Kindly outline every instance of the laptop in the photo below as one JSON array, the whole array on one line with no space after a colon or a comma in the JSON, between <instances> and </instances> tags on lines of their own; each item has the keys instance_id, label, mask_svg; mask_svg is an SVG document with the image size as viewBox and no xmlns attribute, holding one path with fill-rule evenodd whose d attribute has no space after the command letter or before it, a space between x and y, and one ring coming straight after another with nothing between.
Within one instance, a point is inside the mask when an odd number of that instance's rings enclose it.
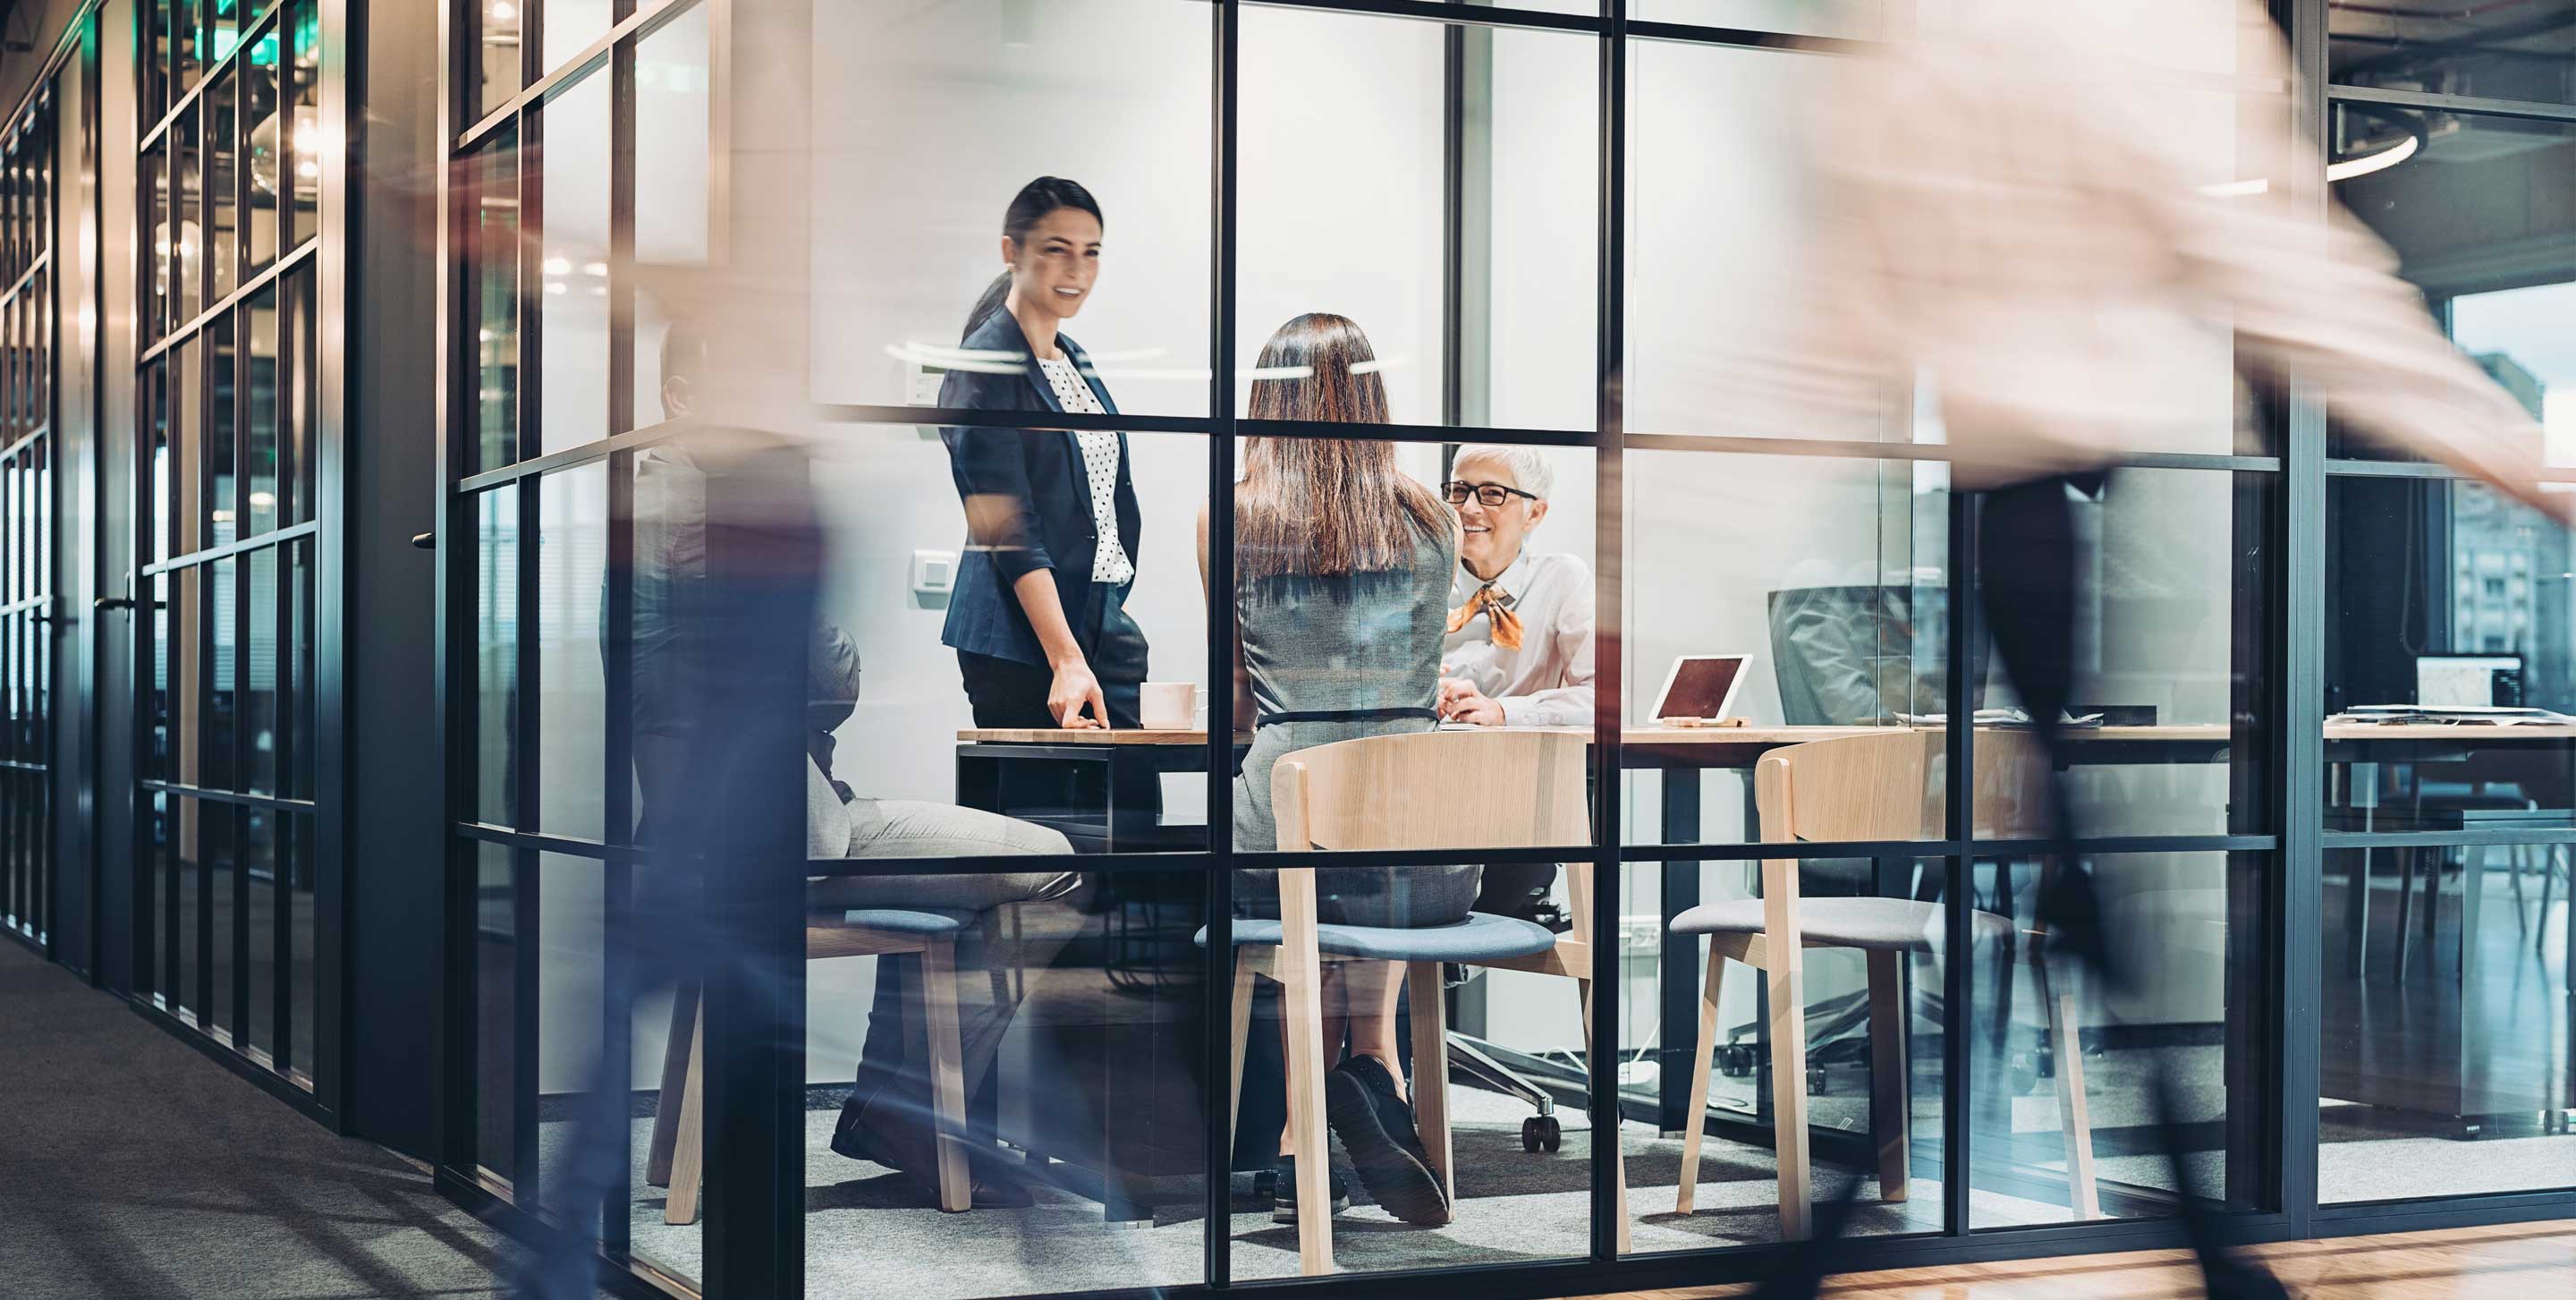
<instances>
[{"instance_id":1,"label":"laptop","mask_svg":"<svg viewBox=\"0 0 2576 1300\"><path fill-rule=\"evenodd\" d=\"M1650 717L1660 725L1713 725L1732 716L1733 703L1748 674L1751 656L1742 654L1688 655L1676 658L1666 676Z\"/></svg>"},{"instance_id":2,"label":"laptop","mask_svg":"<svg viewBox=\"0 0 2576 1300\"><path fill-rule=\"evenodd\" d=\"M2523 657L2517 653L2478 654L2424 654L2416 657L2416 705L2427 708L2464 708L2517 707L2523 705Z\"/></svg>"}]
</instances>

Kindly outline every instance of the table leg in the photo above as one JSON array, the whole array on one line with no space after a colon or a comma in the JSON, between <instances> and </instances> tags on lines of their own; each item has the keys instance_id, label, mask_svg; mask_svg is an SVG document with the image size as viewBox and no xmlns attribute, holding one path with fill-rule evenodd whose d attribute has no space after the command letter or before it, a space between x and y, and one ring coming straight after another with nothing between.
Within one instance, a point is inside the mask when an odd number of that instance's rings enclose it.
<instances>
[{"instance_id":1,"label":"table leg","mask_svg":"<svg viewBox=\"0 0 2576 1300\"><path fill-rule=\"evenodd\" d=\"M1660 910L1663 922L1659 984L1661 1039L1657 1128L1669 1137L1698 1126L1702 1117L1690 1115L1691 1081L1696 1064L1690 1053L1713 1053L1716 1045L1683 1035L1683 1027L1697 1024L1702 943L1695 937L1673 933L1671 923L1678 915L1701 902L1698 860L1663 862ZM1661 836L1665 844L1697 843L1701 835L1701 772L1695 768L1668 767L1661 770Z\"/></svg>"},{"instance_id":2,"label":"table leg","mask_svg":"<svg viewBox=\"0 0 2576 1300\"><path fill-rule=\"evenodd\" d=\"M2485 845L2471 845L2464 850L2463 911L2460 933L2460 948L2456 970L2461 979L2466 980L2474 959L2473 948L2477 938L2484 891L2485 862L2487 850Z\"/></svg>"}]
</instances>

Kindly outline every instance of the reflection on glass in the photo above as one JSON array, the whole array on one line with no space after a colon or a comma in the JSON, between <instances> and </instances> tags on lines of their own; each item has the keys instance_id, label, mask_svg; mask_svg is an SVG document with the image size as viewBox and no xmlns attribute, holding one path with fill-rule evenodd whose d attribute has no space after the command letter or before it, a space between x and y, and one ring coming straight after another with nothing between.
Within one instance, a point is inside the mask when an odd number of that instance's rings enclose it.
<instances>
[{"instance_id":1,"label":"reflection on glass","mask_svg":"<svg viewBox=\"0 0 2576 1300\"><path fill-rule=\"evenodd\" d=\"M218 299L231 292L237 281L238 225L236 158L235 78L228 72L205 92L206 150L206 201L205 221L207 257L212 278L211 297Z\"/></svg>"},{"instance_id":2,"label":"reflection on glass","mask_svg":"<svg viewBox=\"0 0 2576 1300\"><path fill-rule=\"evenodd\" d=\"M711 89L711 7L702 5L644 39L636 57L635 259L646 268L705 266L709 260L714 197L707 182L714 149ZM632 421L635 426L651 425L674 414L664 408L660 352L669 321L666 309L648 292L639 292L634 300Z\"/></svg>"},{"instance_id":3,"label":"reflection on glass","mask_svg":"<svg viewBox=\"0 0 2576 1300\"><path fill-rule=\"evenodd\" d=\"M610 79L602 69L549 103L541 116L542 244L539 267L542 374L539 378L541 451L550 452L586 444L605 436L608 415L609 319L608 285L610 169Z\"/></svg>"},{"instance_id":4,"label":"reflection on glass","mask_svg":"<svg viewBox=\"0 0 2576 1300\"><path fill-rule=\"evenodd\" d=\"M573 1107L544 1108L543 1099L575 1100L600 1081L606 909L606 868L599 860L542 853L536 857L536 934L522 937L534 951L535 979L536 1096L519 1101L539 1106L537 1142L539 1199L558 1213L569 1206L563 1173L575 1151Z\"/></svg>"},{"instance_id":5,"label":"reflection on glass","mask_svg":"<svg viewBox=\"0 0 2576 1300\"><path fill-rule=\"evenodd\" d=\"M234 317L228 314L210 321L202 334L204 351L210 369L207 426L209 465L212 483L208 500L209 527L207 533L209 544L219 546L229 543L246 532L240 519L237 477L245 468L237 435L236 407L237 355Z\"/></svg>"},{"instance_id":6,"label":"reflection on glass","mask_svg":"<svg viewBox=\"0 0 2576 1300\"><path fill-rule=\"evenodd\" d=\"M2576 103L2576 43L2569 35L2576 26L2576 0L2523 0L2508 4L2398 5L2331 5L2327 11L2329 79L2342 84L2560 104Z\"/></svg>"},{"instance_id":7,"label":"reflection on glass","mask_svg":"<svg viewBox=\"0 0 2576 1300\"><path fill-rule=\"evenodd\" d=\"M514 134L505 134L468 167L471 224L466 236L474 268L468 280L469 312L477 321L475 469L497 468L517 459L518 359L518 285L520 254L519 156Z\"/></svg>"},{"instance_id":8,"label":"reflection on glass","mask_svg":"<svg viewBox=\"0 0 2576 1300\"><path fill-rule=\"evenodd\" d=\"M174 207L166 225L154 231L155 250L167 245L169 273L173 283L174 329L196 318L202 306L205 269L204 190L199 143L200 114L189 111L173 126L171 164Z\"/></svg>"},{"instance_id":9,"label":"reflection on glass","mask_svg":"<svg viewBox=\"0 0 2576 1300\"><path fill-rule=\"evenodd\" d=\"M2268 900L2275 860L2264 853L2087 854L2080 862L2100 900L2112 963L2135 976L2125 988L2110 988L2062 962L2043 970L2028 960L2030 945L1981 945L1969 979L1977 1001L1972 1017L1953 1026L1974 1035L1975 1229L2082 1219L2170 1216L2179 1195L2204 1197L2227 1209L2262 1209L2273 1145L2262 1099L2273 1085L2275 1020L2265 1012L2266 956L2277 941ZM1979 860L1969 896L1979 909L2009 917L2020 930L2048 930L2037 904L2061 864L2033 859ZM2171 1130L2185 1146L2169 1161L2152 1136L2158 1070L2174 1106Z\"/></svg>"},{"instance_id":10,"label":"reflection on glass","mask_svg":"<svg viewBox=\"0 0 2576 1300\"><path fill-rule=\"evenodd\" d=\"M1328 310L1358 322L1372 340L1388 386L1392 421L1589 429L1595 421L1598 48L1592 38L1576 34L1436 25L1353 15L1256 8L1245 12L1240 126L1241 178L1238 403L1252 400L1259 343L1275 325L1307 311ZM1453 42L1461 58L1460 335L1448 341L1444 293L1449 204L1444 188L1444 61ZM1455 344L1456 393L1447 391Z\"/></svg>"},{"instance_id":11,"label":"reflection on glass","mask_svg":"<svg viewBox=\"0 0 2576 1300\"><path fill-rule=\"evenodd\" d=\"M236 710L244 767L240 775L242 789L259 793L275 793L278 788L278 759L282 741L279 724L281 707L279 633L286 612L279 601L279 549L262 548L243 557L247 568L247 619L242 640L248 674L248 693Z\"/></svg>"},{"instance_id":12,"label":"reflection on glass","mask_svg":"<svg viewBox=\"0 0 2576 1300\"><path fill-rule=\"evenodd\" d=\"M1790 744L1808 727L1901 727L1946 713L1949 618L1947 466L1936 463L1645 451L1631 456L1627 567L1628 726L1654 729L1630 737L1626 822L1629 842L1721 842L1768 833L1754 805L1753 765L1764 746L1726 743L1720 728L1666 726L1663 716L1721 711ZM1713 702L1685 691L1667 701L1667 679L1681 686L1686 657L1740 656L1742 681ZM1935 756L1905 770L1925 801L1917 836L1941 837ZM1552 514L1541 537L1571 548L1589 542L1591 522ZM1560 494L1562 508L1589 494Z\"/></svg>"},{"instance_id":13,"label":"reflection on glass","mask_svg":"<svg viewBox=\"0 0 2576 1300\"><path fill-rule=\"evenodd\" d=\"M1892 6L1885 0L1635 0L1630 9L1631 18L1638 21L1669 22L1805 36L1879 39L1889 35L1885 26L1891 6L1911 12L1913 5ZM1926 8L1940 8L1939 0Z\"/></svg>"},{"instance_id":14,"label":"reflection on glass","mask_svg":"<svg viewBox=\"0 0 2576 1300\"><path fill-rule=\"evenodd\" d=\"M543 71L552 72L593 43L611 27L617 14L613 0L546 0L543 12Z\"/></svg>"},{"instance_id":15,"label":"reflection on glass","mask_svg":"<svg viewBox=\"0 0 2576 1300\"><path fill-rule=\"evenodd\" d=\"M2576 467L2576 360L2564 322L2576 295L2576 268L2567 257L2528 254L2576 233L2576 210L2535 197L2563 191L2576 161L2576 124L2487 117L2375 105L2335 105L2328 137L2334 193L2397 254L2400 275L2421 289L2434 318L2473 361L2544 427L2547 463ZM2329 455L2409 459L2336 422L2329 428Z\"/></svg>"},{"instance_id":16,"label":"reflection on glass","mask_svg":"<svg viewBox=\"0 0 2576 1300\"><path fill-rule=\"evenodd\" d=\"M243 358L240 380L246 387L243 406L246 422L243 441L248 494L249 531L258 532L278 527L283 517L281 461L284 448L280 426L278 323L274 286L262 289L250 299L238 317L247 336L247 356Z\"/></svg>"},{"instance_id":17,"label":"reflection on glass","mask_svg":"<svg viewBox=\"0 0 2576 1300\"><path fill-rule=\"evenodd\" d=\"M210 653L206 724L201 734L204 751L197 783L214 790L235 790L237 610L239 559L225 558L208 565L205 589Z\"/></svg>"},{"instance_id":18,"label":"reflection on glass","mask_svg":"<svg viewBox=\"0 0 2576 1300\"><path fill-rule=\"evenodd\" d=\"M1856 1199L1849 1232L1868 1235L1938 1231L1943 1225L1941 962L1935 954L1942 862L1893 857L1882 860L1676 863L1623 873L1623 916L1661 921L1628 939L1623 957L1621 1098L1642 1132L1630 1140L1634 1250L1642 1252L1779 1241L1784 1220L1808 1207L1781 1203L1781 1169L1798 1167L1799 1147L1779 1142L1780 1125L1804 1116L1811 1205L1829 1203L1850 1188ZM1770 1012L1773 976L1757 963L1779 946L1768 932L1765 881L1797 885L1804 954L1802 1016L1795 1021ZM1854 909L1910 908L1901 936L1871 935L1876 947L1847 944ZM1820 801L1791 832L1812 839L1847 838L1855 808ZM1678 1167L1687 1185L1668 1191L1660 1184ZM1864 808L1871 791L1852 791ZM1681 1137L1646 1138L1654 1129Z\"/></svg>"},{"instance_id":19,"label":"reflection on glass","mask_svg":"<svg viewBox=\"0 0 2576 1300\"><path fill-rule=\"evenodd\" d=\"M476 806L478 820L495 825L515 825L517 816L519 609L520 560L518 487L511 485L490 490L478 499L476 549L478 559L475 602L477 666L474 724L476 737Z\"/></svg>"},{"instance_id":20,"label":"reflection on glass","mask_svg":"<svg viewBox=\"0 0 2576 1300\"><path fill-rule=\"evenodd\" d=\"M277 994L286 971L279 966L275 941L280 932L278 876L278 839L280 814L270 809L243 809L244 832L239 850L244 862L245 891L238 904L250 914L245 918L248 943L243 955L248 971L245 1047L267 1053L273 1063L284 1060L277 1031Z\"/></svg>"},{"instance_id":21,"label":"reflection on glass","mask_svg":"<svg viewBox=\"0 0 2576 1300\"><path fill-rule=\"evenodd\" d=\"M475 885L473 923L475 1002L474 1149L478 1164L507 1181L517 1174L517 1125L521 1110L516 1081L519 1069L517 1016L535 1011L518 1005L517 969L521 958L516 922L518 878L509 848L477 843L471 847Z\"/></svg>"},{"instance_id":22,"label":"reflection on glass","mask_svg":"<svg viewBox=\"0 0 2576 1300\"><path fill-rule=\"evenodd\" d=\"M318 232L317 215L324 156L338 143L338 133L324 122L320 113L320 46L318 14L314 0L299 0L285 12L290 52L280 71L285 79L287 108L268 123L267 149L255 135L249 148L255 165L264 154L268 160L268 178L272 191L289 198L282 251L287 251ZM283 139L276 133L281 125L285 132Z\"/></svg>"},{"instance_id":23,"label":"reflection on glass","mask_svg":"<svg viewBox=\"0 0 2576 1300\"><path fill-rule=\"evenodd\" d=\"M2564 1025L2570 945L2569 848L2562 843L2330 850L2327 855L2317 1193L2322 1202L2380 1201L2576 1187L2576 1143L2566 1118L2576 1102ZM2500 808L2484 829L2531 824Z\"/></svg>"},{"instance_id":24,"label":"reflection on glass","mask_svg":"<svg viewBox=\"0 0 2576 1300\"><path fill-rule=\"evenodd\" d=\"M607 527L606 465L595 462L542 477L539 487L537 598L539 824L548 833L593 839L604 835L605 759L606 733L602 596L606 565Z\"/></svg>"},{"instance_id":25,"label":"reflection on glass","mask_svg":"<svg viewBox=\"0 0 2576 1300\"><path fill-rule=\"evenodd\" d=\"M468 8L480 54L473 60L477 70L471 86L470 114L477 117L497 109L514 95L522 83L522 55L523 7L536 0L480 0Z\"/></svg>"},{"instance_id":26,"label":"reflection on glass","mask_svg":"<svg viewBox=\"0 0 2576 1300\"><path fill-rule=\"evenodd\" d=\"M137 191L142 200L142 221L151 228L151 274L142 288L140 332L145 342L156 341L167 334L174 288L171 280L173 251L169 223L170 201L169 190L168 135L143 155L138 166Z\"/></svg>"},{"instance_id":27,"label":"reflection on glass","mask_svg":"<svg viewBox=\"0 0 2576 1300\"><path fill-rule=\"evenodd\" d=\"M1073 327L1123 412L1203 416L1208 408L1210 9L1180 0L973 0L914 11L875 4L815 7L815 128L840 142L812 157L815 399L826 402L901 404L934 402L975 295L1003 266L999 237L1012 195L1037 176L1077 180L1097 198L1105 223L1099 278ZM961 50L989 50L1025 71L961 78L952 71ZM911 202L884 203L885 176L917 178ZM1086 68L1075 82L1036 73L1035 68ZM1087 125L1060 133L1026 129L1037 122ZM1288 312L1349 308L1307 300ZM1299 263L1315 267L1332 259L1301 249ZM855 133L834 125L865 121L871 129Z\"/></svg>"},{"instance_id":28,"label":"reflection on glass","mask_svg":"<svg viewBox=\"0 0 2576 1300\"><path fill-rule=\"evenodd\" d=\"M243 135L242 158L247 206L242 215L242 239L250 273L255 274L278 253L278 179L281 169L278 154L282 141L277 116L279 100L280 44L275 23L255 38L251 51L236 68L242 90L239 119Z\"/></svg>"}]
</instances>

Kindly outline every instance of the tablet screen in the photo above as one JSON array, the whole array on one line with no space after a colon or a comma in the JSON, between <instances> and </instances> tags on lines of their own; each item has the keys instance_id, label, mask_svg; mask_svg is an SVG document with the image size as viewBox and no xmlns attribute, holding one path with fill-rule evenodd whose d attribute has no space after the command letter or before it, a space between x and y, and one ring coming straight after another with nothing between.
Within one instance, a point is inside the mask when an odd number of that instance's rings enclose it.
<instances>
[{"instance_id":1,"label":"tablet screen","mask_svg":"<svg viewBox=\"0 0 2576 1300\"><path fill-rule=\"evenodd\" d=\"M1656 714L1657 718L1717 718L1722 716L1730 693L1746 661L1742 656L1685 657L1679 661Z\"/></svg>"}]
</instances>

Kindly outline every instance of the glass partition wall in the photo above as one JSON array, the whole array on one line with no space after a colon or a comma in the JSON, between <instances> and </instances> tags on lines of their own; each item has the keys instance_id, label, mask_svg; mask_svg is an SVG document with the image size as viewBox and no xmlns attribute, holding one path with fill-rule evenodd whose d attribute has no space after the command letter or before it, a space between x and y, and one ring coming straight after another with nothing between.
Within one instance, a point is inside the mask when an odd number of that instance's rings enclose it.
<instances>
[{"instance_id":1,"label":"glass partition wall","mask_svg":"<svg viewBox=\"0 0 2576 1300\"><path fill-rule=\"evenodd\" d=\"M134 995L146 1007L240 1055L289 1091L332 1105L329 925L323 922L338 855L329 850L327 786L336 782L316 710L333 513L326 502L326 364L340 350L323 310L324 199L339 138L325 113L324 6L314 0L284 0L261 9L211 2L145 5L137 34L138 140L134 511L136 858Z\"/></svg>"},{"instance_id":2,"label":"glass partition wall","mask_svg":"<svg viewBox=\"0 0 2576 1300\"><path fill-rule=\"evenodd\" d=\"M49 944L57 907L52 859L56 834L53 757L60 634L69 627L57 600L60 471L54 427L54 261L59 113L48 77L0 136L0 276L10 283L0 294L0 521L0 690L5 690L7 730L0 749L0 929L42 950Z\"/></svg>"},{"instance_id":3,"label":"glass partition wall","mask_svg":"<svg viewBox=\"0 0 2576 1300\"><path fill-rule=\"evenodd\" d=\"M2067 505L2075 529L2080 730L2061 780L2086 816L2071 854L2027 813L2035 762L1981 605L1979 496L1958 490L1930 391L1891 391L1831 428L1743 422L1691 341L1725 328L1733 288L1789 262L1802 217L1777 163L1785 110L1909 27L1914 5L1237 3L1232 0L472 3L451 8L441 537L449 795L448 1186L550 1214L584 1091L604 1088L632 1122L600 1231L612 1258L669 1290L984 1297L1475 1272L1565 1293L1748 1277L1825 1202L1851 1195L1855 1263L2178 1243L2177 1206L2198 1197L2259 1238L2401 1221L2534 1215L2576 1204L2566 1042L2567 821L2547 803L2549 741L2408 747L2329 719L2352 705L2439 703L2414 673L2565 691L2543 633L2565 539L2416 466L2360 459L2313 408L2244 393L2222 341L2181 367L2207 420L2192 448L2117 466ZM1567 774L1553 820L1449 828L1366 858L1390 898L1472 886L1476 909L1555 936L1541 961L1423 952L1317 966L1328 1100L1378 1058L1446 1180L1433 1214L1334 1160L1332 1216L1291 1205L1306 1005L1257 940L1279 867L1345 869L1358 853L1278 850L1235 773L1260 729L1229 717L1245 589L1238 486L1273 441L1358 440L1445 498L1470 560L1499 544L1559 575L1517 606L1589 690L1512 708ZM739 319L694 288L775 259L791 245L789 425L823 535L814 686L803 951L781 923L759 953L776 1005L627 982L657 811L688 796L654 760L645 659L697 375L690 317ZM1119 554L1099 571L1135 628L1117 744L1013 720L956 652L978 436L1119 467ZM2176 45L2167 130L2223 185L2260 171L2293 129L2336 133L2337 166L2402 136L2460 142L2380 182L2522 158L2500 195L2565 182L2544 95L2482 124L2441 85L2286 86L2238 74L2232 17L2217 5ZM1060 249L1097 414L979 327L1011 195L1038 175L1078 179L1101 210ZM2442 322L2509 387L2551 410L2545 292L2567 265L2554 231L2489 231L2522 270L2465 255ZM2130 990L2055 981L1974 933L2031 928L2052 871L2085 869L2124 917L2119 954L2157 974ZM1684 919L1759 908L1793 884L1803 899L1872 899L1926 930L1896 952L1818 946L1792 975ZM1278 416L1297 318L1317 311L1356 325L1385 400L1366 425ZM1760 765L1830 736L1890 742L1896 776L1869 815L1765 803ZM2470 1083L2390 1076L2419 1057L2431 1004ZM725 1065L729 1015L777 1037L789 1064ZM2417 585L2376 646L2349 642L2395 571ZM721 1131L707 1110L728 1069L764 1090ZM2324 66L2326 7L2285 4L2282 18ZM936 934L890 931L889 890L938 915ZM2412 95L2465 124L2387 124ZM1694 709L1688 681L1741 675Z\"/></svg>"}]
</instances>

